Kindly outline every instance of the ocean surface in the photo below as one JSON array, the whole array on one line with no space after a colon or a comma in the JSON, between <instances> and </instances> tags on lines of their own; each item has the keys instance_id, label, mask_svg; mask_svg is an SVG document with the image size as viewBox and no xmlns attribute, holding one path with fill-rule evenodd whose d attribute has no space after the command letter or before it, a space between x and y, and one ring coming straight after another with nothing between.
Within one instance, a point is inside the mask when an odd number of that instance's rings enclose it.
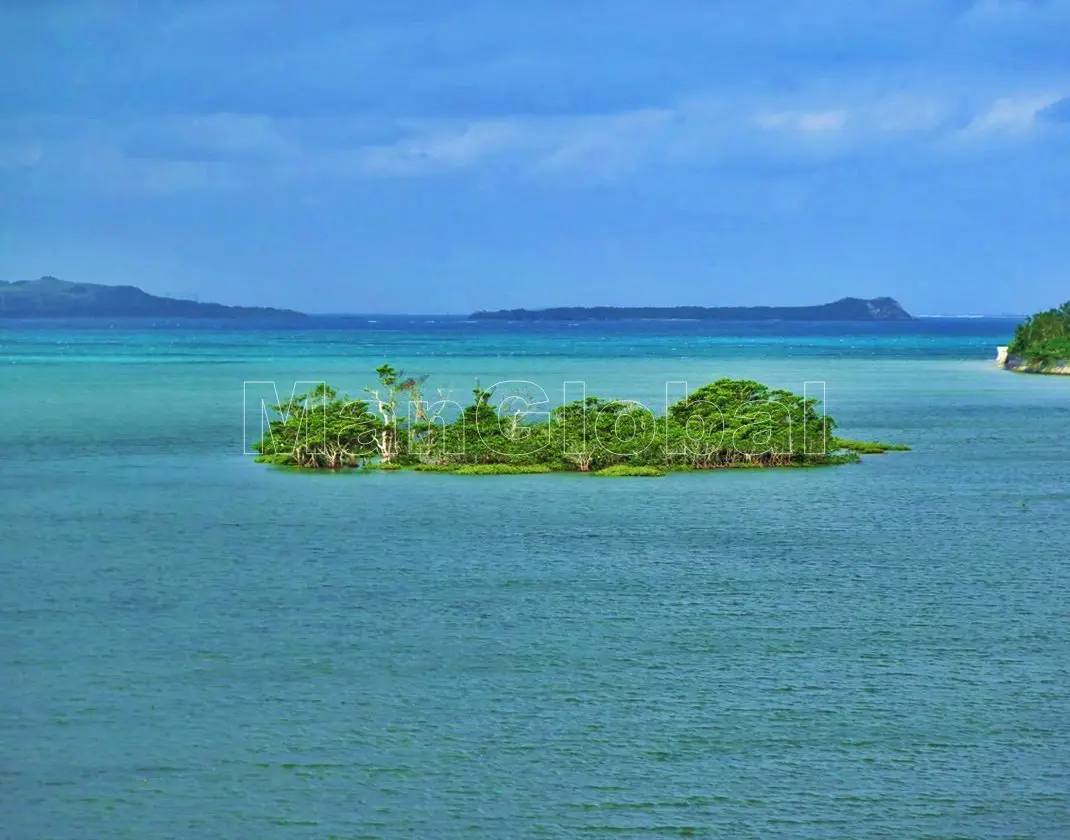
<instances>
[{"instance_id":1,"label":"ocean surface","mask_svg":"<svg viewBox=\"0 0 1070 840\"><path fill-rule=\"evenodd\" d=\"M1070 378L1015 375L995 368L995 345L1008 343L1014 322L968 319L877 325L641 323L515 324L375 316L315 320L301 325L0 322L0 836L7 840L374 838L844 838L1070 838ZM245 450L259 432L259 399L289 395L296 381L327 381L356 395L383 361L429 379L425 388L465 402L476 381L559 401L586 393L639 399L653 409L716 377L746 377L824 397L844 436L909 444L915 449L832 469L725 472L618 481L566 474L480 478L425 474L295 475L255 465Z\"/></svg>"}]
</instances>

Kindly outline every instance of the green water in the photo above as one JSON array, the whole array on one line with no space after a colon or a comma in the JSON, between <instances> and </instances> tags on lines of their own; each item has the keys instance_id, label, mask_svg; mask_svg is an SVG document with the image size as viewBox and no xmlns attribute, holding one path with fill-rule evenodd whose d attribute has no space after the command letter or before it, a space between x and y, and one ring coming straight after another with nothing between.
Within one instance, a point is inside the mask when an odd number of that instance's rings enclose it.
<instances>
[{"instance_id":1,"label":"green water","mask_svg":"<svg viewBox=\"0 0 1070 840\"><path fill-rule=\"evenodd\" d=\"M353 332L122 331L27 327L0 333L3 468L0 475L0 836L14 840L93 838L647 838L1064 838L1070 835L1070 523L1070 379L1005 374L989 362L1003 326L911 335L705 337L692 331L490 333L415 326ZM423 474L291 475L253 465L241 442L256 422L242 404L243 382L325 378L355 392L385 359L465 397L476 380L528 379L559 402L564 382L586 382L588 391L664 405L666 382L742 375L796 390L819 380L845 436L911 444L914 452L866 458L862 464L826 470L680 474L653 480L602 480L566 475L477 478Z\"/></svg>"}]
</instances>

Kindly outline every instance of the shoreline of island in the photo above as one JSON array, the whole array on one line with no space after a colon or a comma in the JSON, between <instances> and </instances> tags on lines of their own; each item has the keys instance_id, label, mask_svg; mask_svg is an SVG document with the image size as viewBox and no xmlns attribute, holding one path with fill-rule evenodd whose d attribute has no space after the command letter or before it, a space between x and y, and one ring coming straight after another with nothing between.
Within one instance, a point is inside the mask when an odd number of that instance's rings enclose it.
<instances>
[{"instance_id":1,"label":"shoreline of island","mask_svg":"<svg viewBox=\"0 0 1070 840\"><path fill-rule=\"evenodd\" d=\"M1045 375L1070 375L1070 302L1066 302L1059 307L1036 313L1018 325L1011 344L997 347L996 363L1003 369L1018 373Z\"/></svg>"},{"instance_id":2,"label":"shoreline of island","mask_svg":"<svg viewBox=\"0 0 1070 840\"><path fill-rule=\"evenodd\" d=\"M1002 369L1017 373L1041 375L1070 375L1070 362L1046 366L1028 363L1021 355L1009 355L1009 346L997 346L996 364Z\"/></svg>"}]
</instances>

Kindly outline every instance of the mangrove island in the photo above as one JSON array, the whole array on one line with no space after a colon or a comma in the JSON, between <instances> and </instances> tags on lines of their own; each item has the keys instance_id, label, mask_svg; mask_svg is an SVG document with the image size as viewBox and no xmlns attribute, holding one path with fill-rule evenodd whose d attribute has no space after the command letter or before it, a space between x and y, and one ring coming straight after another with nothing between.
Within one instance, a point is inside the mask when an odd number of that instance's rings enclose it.
<instances>
[{"instance_id":1,"label":"mangrove island","mask_svg":"<svg viewBox=\"0 0 1070 840\"><path fill-rule=\"evenodd\" d=\"M261 438L254 446L258 462L308 470L399 469L467 475L568 472L615 476L655 476L678 470L825 466L859 461L861 454L879 454L908 447L847 440L833 436L836 421L819 412L820 401L748 380L720 379L695 390L660 416L634 401L588 397L547 410L528 396L513 393L495 401L493 390L476 386L467 407L445 399L430 402L421 395L424 378L407 377L388 364L377 368L378 386L366 388L363 399L350 399L324 383L286 403L268 407L278 416L264 424Z\"/></svg>"}]
</instances>

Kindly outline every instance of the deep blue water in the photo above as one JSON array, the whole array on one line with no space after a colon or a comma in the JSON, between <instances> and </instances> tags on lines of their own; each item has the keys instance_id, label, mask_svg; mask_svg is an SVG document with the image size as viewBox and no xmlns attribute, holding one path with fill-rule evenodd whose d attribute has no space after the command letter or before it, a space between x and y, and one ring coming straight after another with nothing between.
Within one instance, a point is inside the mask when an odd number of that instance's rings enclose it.
<instances>
[{"instance_id":1,"label":"deep blue water","mask_svg":"<svg viewBox=\"0 0 1070 840\"><path fill-rule=\"evenodd\" d=\"M374 316L291 325L0 323L0 448L0 836L7 838L472 838L689 836L743 838L1064 838L1070 835L1070 524L1070 378L1020 376L997 370L991 360L1014 323L988 320L922 321L905 325L497 324ZM582 476L292 475L256 466L243 452L250 381L269 382L287 394L295 380L324 378L356 393L386 360L462 396L479 381L527 380L559 400L566 382L660 406L668 384L740 375L795 389L819 381L844 435L908 443L915 449L829 470L724 473L613 481Z\"/></svg>"}]
</instances>

